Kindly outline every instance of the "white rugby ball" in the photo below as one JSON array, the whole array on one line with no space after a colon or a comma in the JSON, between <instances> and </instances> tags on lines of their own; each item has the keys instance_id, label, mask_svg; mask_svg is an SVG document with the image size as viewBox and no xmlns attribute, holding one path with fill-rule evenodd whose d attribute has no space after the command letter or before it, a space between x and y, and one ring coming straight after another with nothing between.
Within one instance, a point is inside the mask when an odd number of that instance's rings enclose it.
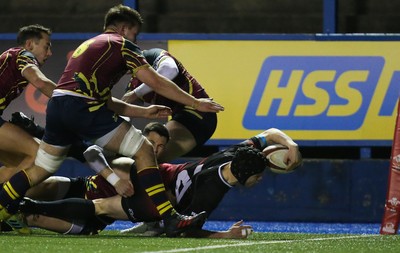
<instances>
[{"instance_id":1,"label":"white rugby ball","mask_svg":"<svg viewBox=\"0 0 400 253\"><path fill-rule=\"evenodd\" d=\"M292 172L293 170L287 171L289 170L286 170L288 166L284 163L284 158L288 151L288 147L285 146L280 144L272 144L274 145L270 145L265 148L264 148L263 152L267 159L268 166L273 172L281 174L284 174Z\"/></svg>"}]
</instances>

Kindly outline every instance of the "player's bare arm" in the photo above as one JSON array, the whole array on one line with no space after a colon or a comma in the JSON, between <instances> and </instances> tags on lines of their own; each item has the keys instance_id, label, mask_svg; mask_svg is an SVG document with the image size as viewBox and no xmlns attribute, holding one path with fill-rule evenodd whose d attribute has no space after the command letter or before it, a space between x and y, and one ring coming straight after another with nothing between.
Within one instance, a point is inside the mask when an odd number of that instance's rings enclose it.
<instances>
[{"instance_id":1,"label":"player's bare arm","mask_svg":"<svg viewBox=\"0 0 400 253\"><path fill-rule=\"evenodd\" d=\"M172 112L170 108L166 106L157 105L153 105L145 107L129 104L119 99L113 97L108 100L107 106L112 110L118 114L123 116L132 117L140 117L152 119L161 118L165 118L169 116Z\"/></svg>"},{"instance_id":2,"label":"player's bare arm","mask_svg":"<svg viewBox=\"0 0 400 253\"><path fill-rule=\"evenodd\" d=\"M281 144L289 148L285 158L284 159L286 164L288 164L288 171L292 168L297 167L301 165L302 161L301 153L299 152L299 148L297 143L292 140L294 139L291 138L281 130L274 128L270 128L262 133L261 135L265 137L265 138L268 144L269 143Z\"/></svg>"},{"instance_id":3,"label":"player's bare arm","mask_svg":"<svg viewBox=\"0 0 400 253\"><path fill-rule=\"evenodd\" d=\"M212 231L200 229L196 230L191 230L184 234L185 237L202 238L226 239L245 239L253 233L253 228L249 225L244 225L242 220L233 224L228 230L224 231Z\"/></svg>"},{"instance_id":4,"label":"player's bare arm","mask_svg":"<svg viewBox=\"0 0 400 253\"><path fill-rule=\"evenodd\" d=\"M52 93L56 86L56 84L45 76L40 70L37 66L32 65L32 66L27 67L22 73L22 74L27 80L44 94L48 97L51 97Z\"/></svg>"},{"instance_id":5,"label":"player's bare arm","mask_svg":"<svg viewBox=\"0 0 400 253\"><path fill-rule=\"evenodd\" d=\"M149 67L150 68L142 68L138 70L136 74L138 78L149 86L155 91L161 95L165 97L185 105L190 106L200 111L207 112L219 112L224 110L224 107L211 99L204 99L206 98L197 99L191 95L187 93L181 89L174 83L166 78L158 74L153 68Z\"/></svg>"}]
</instances>

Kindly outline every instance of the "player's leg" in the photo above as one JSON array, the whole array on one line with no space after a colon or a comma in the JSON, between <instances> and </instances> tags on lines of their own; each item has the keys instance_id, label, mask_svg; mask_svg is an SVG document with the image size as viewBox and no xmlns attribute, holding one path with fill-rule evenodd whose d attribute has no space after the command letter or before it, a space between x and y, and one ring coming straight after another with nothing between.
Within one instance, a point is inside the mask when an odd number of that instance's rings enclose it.
<instances>
[{"instance_id":1,"label":"player's leg","mask_svg":"<svg viewBox=\"0 0 400 253\"><path fill-rule=\"evenodd\" d=\"M25 216L25 218L26 222L29 227L33 227L40 228L59 233L67 234L69 232L74 229L74 224L73 222L57 218L42 215L34 214L29 214Z\"/></svg>"},{"instance_id":2,"label":"player's leg","mask_svg":"<svg viewBox=\"0 0 400 253\"><path fill-rule=\"evenodd\" d=\"M13 169L15 171L18 166L25 157L25 155L21 153L15 153L4 151L0 151L0 161L3 166L4 164L4 167L8 167Z\"/></svg>"},{"instance_id":3,"label":"player's leg","mask_svg":"<svg viewBox=\"0 0 400 253\"><path fill-rule=\"evenodd\" d=\"M59 167L63 161L68 150L68 147L54 146L46 143L42 141L36 156L35 165L25 170L22 170L17 173L8 181L4 183L1 191L0 192L0 220L8 219L12 214L17 212L18 207L18 203L22 197L26 194L27 190L41 182L54 173Z\"/></svg>"},{"instance_id":4,"label":"player's leg","mask_svg":"<svg viewBox=\"0 0 400 253\"><path fill-rule=\"evenodd\" d=\"M119 153L129 157L133 157L135 161L138 176L142 185L147 191L149 196L157 207L161 216L169 217L174 211L165 193L165 188L160 174L158 168L153 148L150 142L142 135L140 131L135 128L127 122L123 122L114 135L105 146L106 149L113 150L119 150Z\"/></svg>"},{"instance_id":5,"label":"player's leg","mask_svg":"<svg viewBox=\"0 0 400 253\"><path fill-rule=\"evenodd\" d=\"M26 156L26 157L22 162L18 163L22 166L26 163L24 168L29 166L33 164L39 144L33 137L17 126L7 122L3 122L5 123L0 127L0 137L1 139L0 150L12 153L22 154Z\"/></svg>"},{"instance_id":6,"label":"player's leg","mask_svg":"<svg viewBox=\"0 0 400 253\"><path fill-rule=\"evenodd\" d=\"M0 194L0 220L6 219L8 213L14 213L18 203L26 193L28 189L43 181L57 171L67 154L71 143L77 139L78 133L81 128L90 128L90 123L92 119L82 112L87 112L87 104L83 101L71 96L57 96L51 98L47 104L46 115L46 127L44 136L37 151L34 166L30 167L19 172L12 177L9 181L4 184Z\"/></svg>"},{"instance_id":7,"label":"player's leg","mask_svg":"<svg viewBox=\"0 0 400 253\"><path fill-rule=\"evenodd\" d=\"M15 173L19 171L19 170L16 169L16 167L12 167L8 165L6 166L1 166L0 169L0 185L10 179Z\"/></svg>"},{"instance_id":8,"label":"player's leg","mask_svg":"<svg viewBox=\"0 0 400 253\"><path fill-rule=\"evenodd\" d=\"M165 189L158 167L152 144L142 135L140 131L135 128L127 122L123 122L114 133L105 146L105 148L114 151L118 150L121 155L132 157L135 161L137 170L137 174L143 188L144 188L156 207L160 215L164 220L167 226L167 236L175 236L183 230L188 228L198 222L204 220L205 214L191 217L181 216L174 209L166 194ZM100 138L101 143L104 139Z\"/></svg>"},{"instance_id":9,"label":"player's leg","mask_svg":"<svg viewBox=\"0 0 400 253\"><path fill-rule=\"evenodd\" d=\"M32 166L34 161L39 144L35 139L20 128L12 124L4 121L0 128L0 162L8 167L8 169L3 169L4 173L0 173L0 182L4 182L9 179L10 175L12 175L21 170Z\"/></svg>"},{"instance_id":10,"label":"player's leg","mask_svg":"<svg viewBox=\"0 0 400 253\"><path fill-rule=\"evenodd\" d=\"M64 198L69 190L71 185L71 179L66 177L58 176L52 176L35 186L29 189L26 194L27 197L38 200L56 200Z\"/></svg>"},{"instance_id":11,"label":"player's leg","mask_svg":"<svg viewBox=\"0 0 400 253\"><path fill-rule=\"evenodd\" d=\"M132 166L134 166L134 161L132 158L124 157L119 157L115 159L113 159L110 163L110 165L118 176L122 179L129 179L129 174Z\"/></svg>"},{"instance_id":12,"label":"player's leg","mask_svg":"<svg viewBox=\"0 0 400 253\"><path fill-rule=\"evenodd\" d=\"M20 205L20 209L22 213L26 214L25 220L27 225L65 234L82 234L80 235L96 234L114 221L114 219L103 216L100 219L95 212L95 206L92 200L88 200L80 198L72 198L55 201L40 201L32 200L28 198L24 198ZM120 200L118 201L101 201L99 198L97 209L98 212L102 214L107 214L110 212L117 214L116 216L124 219L128 219L123 210L119 210L112 206L121 206Z\"/></svg>"},{"instance_id":13,"label":"player's leg","mask_svg":"<svg viewBox=\"0 0 400 253\"><path fill-rule=\"evenodd\" d=\"M179 157L187 153L193 149L197 144L194 136L185 126L175 120L171 120L166 123L166 127L168 130L170 135L170 139L166 145L163 151L159 154L159 162L167 162Z\"/></svg>"},{"instance_id":14,"label":"player's leg","mask_svg":"<svg viewBox=\"0 0 400 253\"><path fill-rule=\"evenodd\" d=\"M123 198L119 195L117 195L112 197L106 198L97 199L93 200L93 202L95 206L95 214L98 215L104 215L111 218L118 220L128 220L128 216L127 215L123 209L121 203L121 198Z\"/></svg>"},{"instance_id":15,"label":"player's leg","mask_svg":"<svg viewBox=\"0 0 400 253\"><path fill-rule=\"evenodd\" d=\"M168 200L165 192L165 188L160 174L158 168L153 148L150 142L142 135L140 131L135 128L127 122L123 122L114 135L105 146L106 149L113 150L119 150L119 153L129 157L133 157L135 161L138 175L144 188L147 190L149 196L158 208L161 216L170 216L170 213L173 211L172 206Z\"/></svg>"},{"instance_id":16,"label":"player's leg","mask_svg":"<svg viewBox=\"0 0 400 253\"><path fill-rule=\"evenodd\" d=\"M191 110L183 110L174 114L172 119L165 124L170 134L170 139L163 151L159 154L158 159L161 162L168 162L189 152L197 146L203 145L213 134L217 125L217 117L215 113L204 113Z\"/></svg>"}]
</instances>

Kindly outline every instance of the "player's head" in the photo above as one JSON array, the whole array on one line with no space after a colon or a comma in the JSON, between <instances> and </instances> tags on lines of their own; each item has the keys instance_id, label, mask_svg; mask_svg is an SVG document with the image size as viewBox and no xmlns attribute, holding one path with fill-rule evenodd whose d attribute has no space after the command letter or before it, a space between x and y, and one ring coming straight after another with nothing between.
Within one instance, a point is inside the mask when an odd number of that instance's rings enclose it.
<instances>
[{"instance_id":1,"label":"player's head","mask_svg":"<svg viewBox=\"0 0 400 253\"><path fill-rule=\"evenodd\" d=\"M152 143L156 156L157 156L164 150L165 146L169 140L170 138L169 132L167 128L166 128L164 124L157 122L151 122L146 125L143 130L143 135Z\"/></svg>"},{"instance_id":2,"label":"player's head","mask_svg":"<svg viewBox=\"0 0 400 253\"><path fill-rule=\"evenodd\" d=\"M246 182L250 177L255 176L259 176L261 179L261 173L265 170L267 162L266 158L261 151L255 148L249 146L245 146L237 149L235 153L231 162L231 172L236 178L240 184L247 186ZM253 183L252 184L256 183L256 181Z\"/></svg>"},{"instance_id":3,"label":"player's head","mask_svg":"<svg viewBox=\"0 0 400 253\"><path fill-rule=\"evenodd\" d=\"M33 24L35 25L31 25L25 26L20 28L17 37L17 41L18 45L23 47L33 54L38 61L39 65L43 65L47 58L52 55L51 48L51 39L50 41L51 30L50 29L38 24Z\"/></svg>"},{"instance_id":4,"label":"player's head","mask_svg":"<svg viewBox=\"0 0 400 253\"><path fill-rule=\"evenodd\" d=\"M125 5L120 4L109 9L105 16L104 21L104 29L113 28L117 30L114 30L127 39L131 40L132 42L136 42L136 37L140 30L142 23L143 25L143 20L139 12Z\"/></svg>"}]
</instances>

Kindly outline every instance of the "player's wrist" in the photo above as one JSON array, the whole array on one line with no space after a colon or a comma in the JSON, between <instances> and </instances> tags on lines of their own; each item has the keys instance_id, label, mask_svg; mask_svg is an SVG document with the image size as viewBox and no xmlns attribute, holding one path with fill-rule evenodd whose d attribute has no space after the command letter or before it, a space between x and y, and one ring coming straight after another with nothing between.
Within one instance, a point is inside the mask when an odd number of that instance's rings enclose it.
<instances>
[{"instance_id":1,"label":"player's wrist","mask_svg":"<svg viewBox=\"0 0 400 253\"><path fill-rule=\"evenodd\" d=\"M110 174L109 174L106 179L111 185L115 186L118 182L120 179L120 177L114 172Z\"/></svg>"},{"instance_id":2,"label":"player's wrist","mask_svg":"<svg viewBox=\"0 0 400 253\"><path fill-rule=\"evenodd\" d=\"M201 101L197 99L196 98L191 106L193 108L194 108L196 111L199 106L201 102Z\"/></svg>"}]
</instances>

